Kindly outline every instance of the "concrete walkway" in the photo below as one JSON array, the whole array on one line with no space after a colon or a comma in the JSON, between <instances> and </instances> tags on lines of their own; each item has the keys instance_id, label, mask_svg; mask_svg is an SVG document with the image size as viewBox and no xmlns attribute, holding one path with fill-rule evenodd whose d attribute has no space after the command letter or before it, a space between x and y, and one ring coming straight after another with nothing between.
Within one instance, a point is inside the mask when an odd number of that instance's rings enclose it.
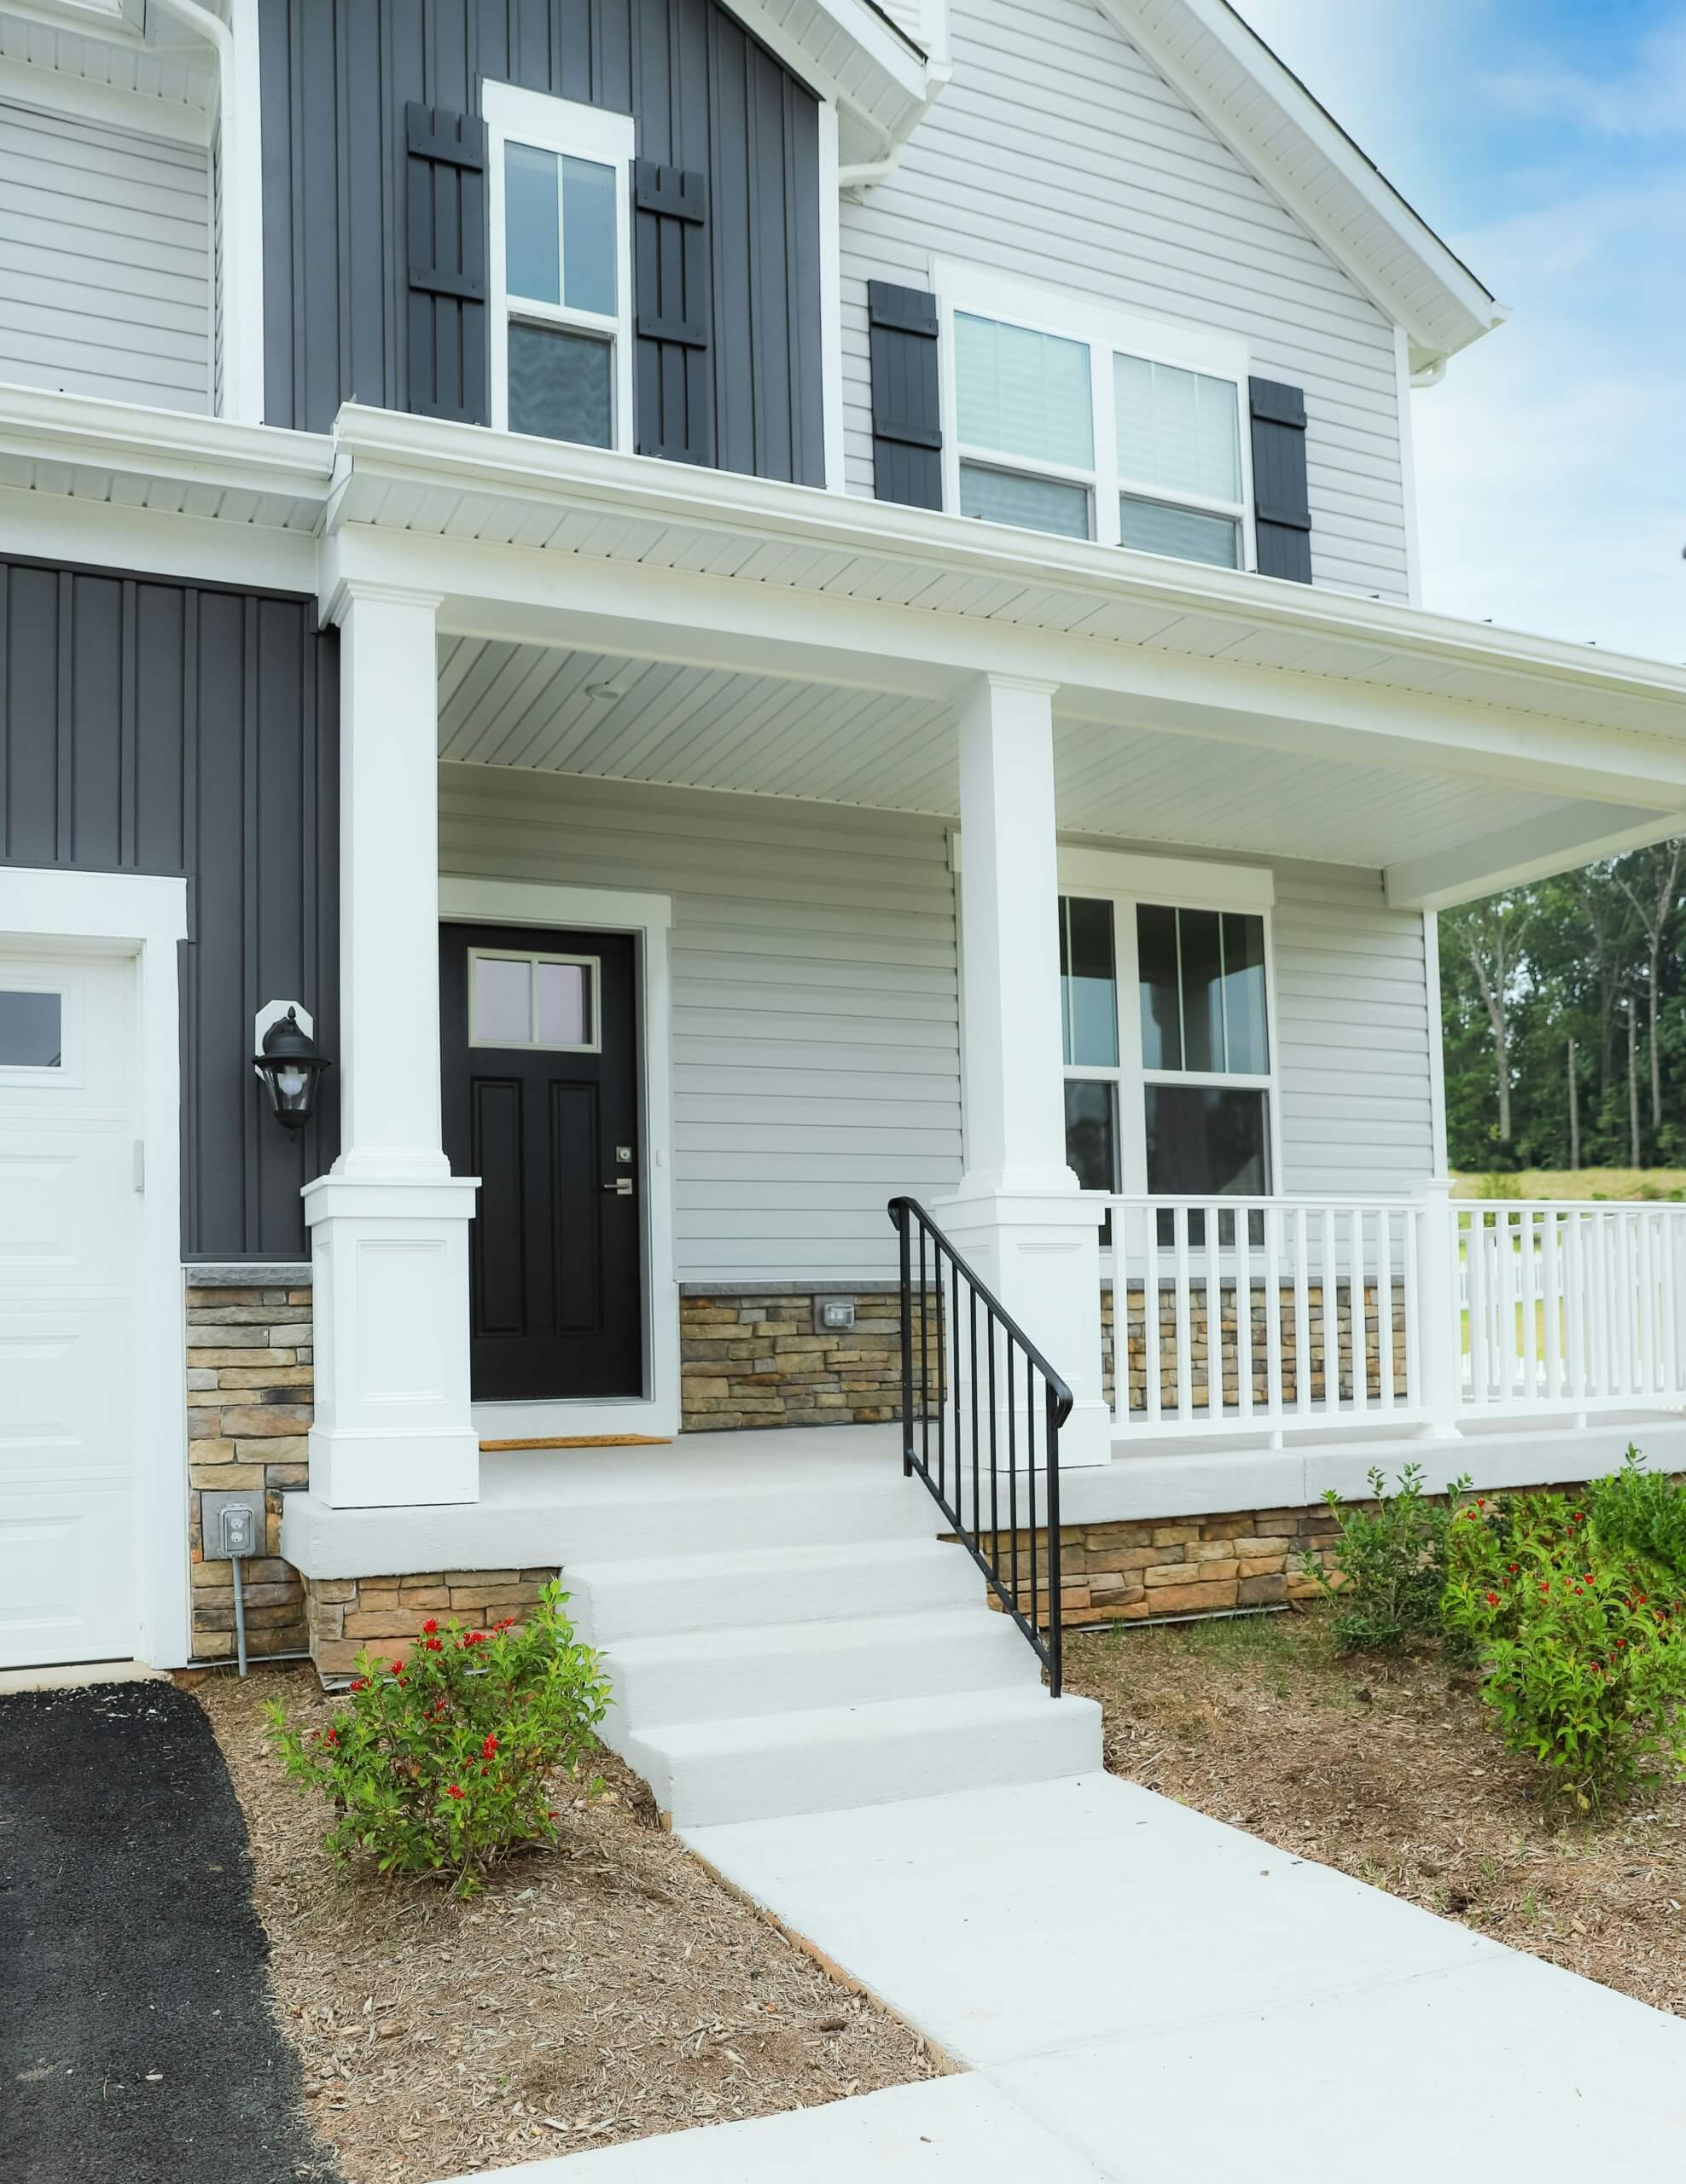
<instances>
[{"instance_id":1,"label":"concrete walkway","mask_svg":"<svg viewBox=\"0 0 1686 2184\"><path fill-rule=\"evenodd\" d=\"M538 2165L522 2175L582 2184L772 2184L788 2178L946 2181L989 2172L1056 2184L1303 2178L1308 2167L1354 2167L1372 2184L1577 2175L1686 2173L1686 2021L1666 2016L1110 1776L1094 1774L817 1815L693 1829L685 1838L701 1856L927 2033L967 2074L767 2121L691 2132Z\"/></svg>"}]
</instances>

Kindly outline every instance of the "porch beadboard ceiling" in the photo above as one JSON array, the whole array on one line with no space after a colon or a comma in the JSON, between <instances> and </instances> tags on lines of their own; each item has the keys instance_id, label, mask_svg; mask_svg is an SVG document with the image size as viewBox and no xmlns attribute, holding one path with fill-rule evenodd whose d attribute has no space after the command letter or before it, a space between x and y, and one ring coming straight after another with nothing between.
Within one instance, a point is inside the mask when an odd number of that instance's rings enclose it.
<instances>
[{"instance_id":1,"label":"porch beadboard ceiling","mask_svg":"<svg viewBox=\"0 0 1686 2184\"><path fill-rule=\"evenodd\" d=\"M440 642L439 752L445 761L955 816L959 807L951 706L935 698L538 645L453 636ZM1550 797L1121 726L1116 720L1078 718L1055 700L1059 823L1070 833L1377 867L1455 851L1507 825L1544 826L1560 807Z\"/></svg>"}]
</instances>

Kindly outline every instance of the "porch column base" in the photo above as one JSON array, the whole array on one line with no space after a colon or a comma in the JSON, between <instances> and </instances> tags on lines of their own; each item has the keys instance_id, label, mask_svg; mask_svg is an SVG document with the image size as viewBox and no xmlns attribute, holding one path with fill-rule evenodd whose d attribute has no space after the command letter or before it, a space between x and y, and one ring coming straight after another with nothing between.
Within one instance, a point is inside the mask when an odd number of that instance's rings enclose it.
<instances>
[{"instance_id":1,"label":"porch column base","mask_svg":"<svg viewBox=\"0 0 1686 2184\"><path fill-rule=\"evenodd\" d=\"M939 1228L1061 1374L1074 1393L1073 1409L1060 1435L1061 1470L1107 1464L1112 1456L1112 1416L1102 1391L1099 1206L1074 1192L966 1191L931 1202L931 1212Z\"/></svg>"},{"instance_id":2,"label":"porch column base","mask_svg":"<svg viewBox=\"0 0 1686 2184\"><path fill-rule=\"evenodd\" d=\"M333 1508L474 1502L479 1499L480 1441L470 1416L468 1230L479 1181L468 1178L346 1177L332 1173L306 1186L304 1195L314 1272L316 1417L308 1441L311 1494Z\"/></svg>"}]
</instances>

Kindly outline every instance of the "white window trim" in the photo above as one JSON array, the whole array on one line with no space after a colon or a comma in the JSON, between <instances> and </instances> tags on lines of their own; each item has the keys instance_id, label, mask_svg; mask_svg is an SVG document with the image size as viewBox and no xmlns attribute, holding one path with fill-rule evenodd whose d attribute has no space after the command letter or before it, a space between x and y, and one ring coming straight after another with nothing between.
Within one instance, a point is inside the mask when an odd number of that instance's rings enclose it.
<instances>
[{"instance_id":1,"label":"white window trim","mask_svg":"<svg viewBox=\"0 0 1686 2184\"><path fill-rule=\"evenodd\" d=\"M468 950L468 1045L514 1052L600 1054L601 1050L601 966L599 958L582 955L478 948ZM474 962L486 959L523 962L536 967L542 963L578 967L585 971L588 990L587 1017L592 1036L586 1041L576 1043L549 1042L538 1038L538 992L536 978L529 987L529 1019L531 1036L524 1042L479 1037L476 1019L476 984L472 972Z\"/></svg>"},{"instance_id":2,"label":"white window trim","mask_svg":"<svg viewBox=\"0 0 1686 2184\"><path fill-rule=\"evenodd\" d=\"M489 80L482 87L482 112L488 131L488 195L490 232L491 401L492 429L509 431L508 330L511 318L591 333L613 340L612 447L629 452L634 445L634 357L631 178L636 140L632 117ZM617 313L613 317L508 297L506 276L504 175L506 148L511 142L610 166L615 170Z\"/></svg>"},{"instance_id":3,"label":"white window trim","mask_svg":"<svg viewBox=\"0 0 1686 2184\"><path fill-rule=\"evenodd\" d=\"M943 438L944 504L951 514L960 510L960 472L962 461L1018 474L1089 485L1094 542L1137 554L1150 563L1178 558L1121 548L1119 500L1122 494L1172 508L1234 517L1241 529L1240 569L1257 569L1251 454L1248 347L1244 337L1140 317L1090 295L1015 276L979 264L932 257L929 278L939 305L941 415L951 423ZM954 319L956 314L975 316L1083 343L1089 349L1095 462L1093 471L1013 456L962 443L957 430ZM1233 503L1119 479L1111 359L1121 352L1231 381L1236 391L1241 498Z\"/></svg>"},{"instance_id":4,"label":"white window trim","mask_svg":"<svg viewBox=\"0 0 1686 2184\"><path fill-rule=\"evenodd\" d=\"M1261 1091L1265 1094L1270 1195L1282 1195L1280 1030L1277 1009L1273 920L1270 898L1240 901L1221 885L1204 897L1184 880L1162 887L1147 869L1152 859L1118 860L1142 870L1118 874L1110 885L1096 876L1094 865L1061 852L1059 895L1107 901L1113 907L1119 1060L1116 1067L1062 1063L1062 1077L1113 1083L1117 1088L1120 1188L1125 1196L1147 1194L1145 1088L1150 1083ZM1263 922L1266 1022L1270 1069L1260 1074L1148 1069L1143 1060L1139 1002L1139 976L1136 911L1142 905L1257 915Z\"/></svg>"},{"instance_id":5,"label":"white window trim","mask_svg":"<svg viewBox=\"0 0 1686 2184\"><path fill-rule=\"evenodd\" d=\"M680 1343L673 1194L670 937L673 908L668 896L542 882L441 875L439 913L441 921L630 933L637 944L644 1161L639 1182L645 1211L645 1393L641 1397L474 1403L471 1417L483 1439L515 1439L632 1434L669 1439L678 1433L681 1412Z\"/></svg>"},{"instance_id":6,"label":"white window trim","mask_svg":"<svg viewBox=\"0 0 1686 2184\"><path fill-rule=\"evenodd\" d=\"M60 1059L56 1064L25 1065L0 1063L0 1088L15 1090L78 1089L83 1083L81 995L72 986L42 973L0 969L0 993L49 992L60 1000Z\"/></svg>"}]
</instances>

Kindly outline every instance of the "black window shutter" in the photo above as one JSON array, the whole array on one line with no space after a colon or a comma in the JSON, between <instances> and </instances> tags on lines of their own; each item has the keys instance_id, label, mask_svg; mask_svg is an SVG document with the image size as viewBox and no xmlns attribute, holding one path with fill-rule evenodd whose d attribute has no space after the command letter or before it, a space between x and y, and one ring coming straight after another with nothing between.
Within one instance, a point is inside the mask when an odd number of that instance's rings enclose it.
<instances>
[{"instance_id":1,"label":"black window shutter","mask_svg":"<svg viewBox=\"0 0 1686 2184\"><path fill-rule=\"evenodd\" d=\"M406 106L409 317L409 409L418 414L484 425L489 424L487 139L485 122L477 116L411 102Z\"/></svg>"},{"instance_id":2,"label":"black window shutter","mask_svg":"<svg viewBox=\"0 0 1686 2184\"><path fill-rule=\"evenodd\" d=\"M640 158L634 166L637 447L639 453L707 466L714 461L714 410L711 350L710 271L707 177Z\"/></svg>"},{"instance_id":3,"label":"black window shutter","mask_svg":"<svg viewBox=\"0 0 1686 2184\"><path fill-rule=\"evenodd\" d=\"M871 280L868 284L875 497L934 510L943 506L937 299L928 293Z\"/></svg>"},{"instance_id":4,"label":"black window shutter","mask_svg":"<svg viewBox=\"0 0 1686 2184\"><path fill-rule=\"evenodd\" d=\"M1251 428L1258 568L1260 573L1306 584L1312 581L1305 437L1306 420L1302 391L1297 387L1254 378L1250 380Z\"/></svg>"}]
</instances>

